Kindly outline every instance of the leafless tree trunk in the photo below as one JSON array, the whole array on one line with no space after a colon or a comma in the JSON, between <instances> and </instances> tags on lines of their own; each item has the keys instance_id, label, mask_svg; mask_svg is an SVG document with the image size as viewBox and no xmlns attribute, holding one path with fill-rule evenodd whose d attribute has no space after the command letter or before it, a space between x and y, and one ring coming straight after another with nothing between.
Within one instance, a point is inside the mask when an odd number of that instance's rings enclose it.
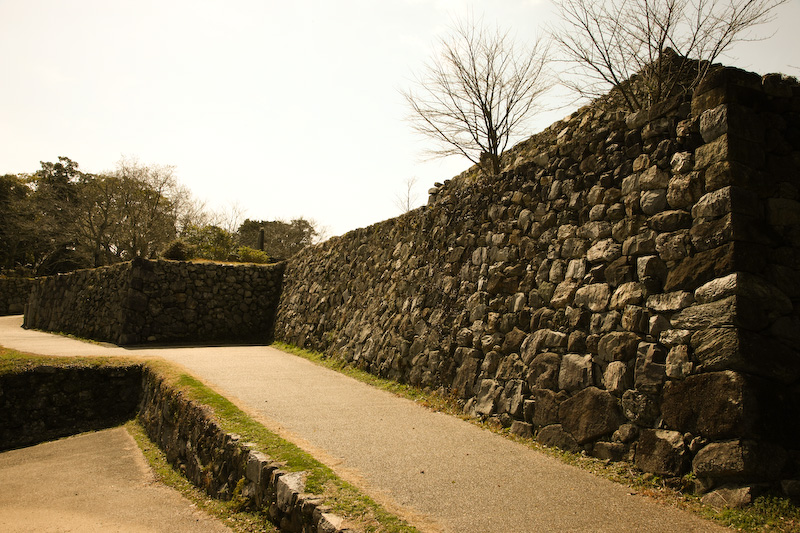
<instances>
[{"instance_id":1,"label":"leafless tree trunk","mask_svg":"<svg viewBox=\"0 0 800 533\"><path fill-rule=\"evenodd\" d=\"M404 181L404 189L396 195L395 204L403 214L408 212L415 208L418 197L414 189L416 186L418 181L416 177L411 177Z\"/></svg>"},{"instance_id":2,"label":"leafless tree trunk","mask_svg":"<svg viewBox=\"0 0 800 533\"><path fill-rule=\"evenodd\" d=\"M441 52L427 65L422 76L417 78L417 88L403 93L412 110L412 120L416 130L438 142L438 147L428 151L435 156L461 155L480 166L485 173L496 176L500 171L500 156L513 136L519 135L521 126L536 108L536 100L548 89L545 68L548 57L548 47L539 40L532 48L520 52L506 32L488 29L480 23L462 21L453 27L451 35L441 41Z\"/></svg>"},{"instance_id":3,"label":"leafless tree trunk","mask_svg":"<svg viewBox=\"0 0 800 533\"><path fill-rule=\"evenodd\" d=\"M749 30L772 19L775 8L788 0L556 0L563 24L552 33L571 66L564 82L582 96L593 97L602 95L611 87L618 88L629 110L636 110L697 86L720 55L736 42L756 39Z\"/></svg>"}]
</instances>

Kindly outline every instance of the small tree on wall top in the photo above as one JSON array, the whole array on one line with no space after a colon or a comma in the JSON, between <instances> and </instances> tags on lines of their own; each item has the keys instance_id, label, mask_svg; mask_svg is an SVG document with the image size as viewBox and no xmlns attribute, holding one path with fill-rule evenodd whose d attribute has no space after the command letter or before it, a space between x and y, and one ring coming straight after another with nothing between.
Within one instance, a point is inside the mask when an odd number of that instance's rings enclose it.
<instances>
[{"instance_id":1,"label":"small tree on wall top","mask_svg":"<svg viewBox=\"0 0 800 533\"><path fill-rule=\"evenodd\" d=\"M417 80L417 88L402 92L411 109L411 119L416 130L437 142L438 146L428 151L435 156L462 155L478 166L487 174L494 175L500 173L500 156L513 136L517 135L522 124L536 108L537 100L548 88L545 72L548 47L538 40L531 48L524 50L515 45L507 32L488 28L479 22L461 21L453 27L449 36L441 40L439 54L434 57Z\"/></svg>"}]
</instances>

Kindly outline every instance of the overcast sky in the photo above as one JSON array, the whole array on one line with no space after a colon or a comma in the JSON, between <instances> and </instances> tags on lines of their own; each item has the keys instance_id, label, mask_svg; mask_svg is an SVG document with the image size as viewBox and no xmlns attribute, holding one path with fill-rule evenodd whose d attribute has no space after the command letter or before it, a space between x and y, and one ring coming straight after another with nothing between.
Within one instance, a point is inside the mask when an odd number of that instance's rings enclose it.
<instances>
[{"instance_id":1,"label":"overcast sky","mask_svg":"<svg viewBox=\"0 0 800 533\"><path fill-rule=\"evenodd\" d=\"M335 235L397 215L396 198L409 178L417 178L418 205L422 205L433 182L446 180L470 166L465 159L425 161L424 142L411 130L400 90L408 86L454 18L471 12L512 31L521 43L542 33L540 28L553 18L548 0L210 0L0 0L0 173L35 172L43 161L56 161L59 155L71 158L87 173L111 170L122 157L135 157L143 164L174 165L178 179L212 210L228 210L236 204L252 219L310 217ZM800 53L796 30L800 22L800 0L789 0L765 34L775 33L768 41L738 44L724 62L761 73L781 71L799 77ZM530 133L538 131L573 111L564 107L533 120Z\"/></svg>"}]
</instances>

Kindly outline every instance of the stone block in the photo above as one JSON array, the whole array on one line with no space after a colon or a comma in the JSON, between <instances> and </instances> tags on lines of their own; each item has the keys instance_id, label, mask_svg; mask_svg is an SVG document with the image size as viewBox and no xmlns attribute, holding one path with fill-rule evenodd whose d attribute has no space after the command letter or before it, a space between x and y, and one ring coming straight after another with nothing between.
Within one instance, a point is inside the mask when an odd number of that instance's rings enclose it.
<instances>
[{"instance_id":1,"label":"stone block","mask_svg":"<svg viewBox=\"0 0 800 533\"><path fill-rule=\"evenodd\" d=\"M652 427L658 418L660 413L658 403L649 395L637 390L629 389L624 392L621 399L622 412L627 419L641 427Z\"/></svg>"},{"instance_id":2,"label":"stone block","mask_svg":"<svg viewBox=\"0 0 800 533\"><path fill-rule=\"evenodd\" d=\"M655 343L639 343L637 350L637 354L634 375L634 384L636 389L642 392L653 394L658 394L666 378L666 369L665 364L666 358L666 354L663 347Z\"/></svg>"},{"instance_id":3,"label":"stone block","mask_svg":"<svg viewBox=\"0 0 800 533\"><path fill-rule=\"evenodd\" d=\"M527 381L528 379L528 386L532 389L549 389L556 390L558 387L559 368L561 367L561 356L557 354L547 352L538 355L529 363Z\"/></svg>"},{"instance_id":4,"label":"stone block","mask_svg":"<svg viewBox=\"0 0 800 533\"><path fill-rule=\"evenodd\" d=\"M743 375L730 371L723 371L688 376L684 381L670 381L664 386L661 410L663 420L668 428L703 436L708 439L717 440L736 437L750 437L756 434L759 412L758 399L754 390Z\"/></svg>"},{"instance_id":5,"label":"stone block","mask_svg":"<svg viewBox=\"0 0 800 533\"><path fill-rule=\"evenodd\" d=\"M605 435L610 435L625 421L619 406L619 400L609 393L594 387L587 387L560 404L559 411L559 418L563 428L573 436L579 444L589 442Z\"/></svg>"},{"instance_id":6,"label":"stone block","mask_svg":"<svg viewBox=\"0 0 800 533\"><path fill-rule=\"evenodd\" d=\"M603 380L605 388L612 394L618 397L622 396L624 392L633 386L633 381L629 370L625 362L621 361L612 361L606 368L603 374Z\"/></svg>"},{"instance_id":7,"label":"stone block","mask_svg":"<svg viewBox=\"0 0 800 533\"><path fill-rule=\"evenodd\" d=\"M659 188L661 189L645 190L641 191L639 201L640 208L643 213L649 216L659 213L666 209L668 204L667 199L667 188Z\"/></svg>"},{"instance_id":8,"label":"stone block","mask_svg":"<svg viewBox=\"0 0 800 533\"><path fill-rule=\"evenodd\" d=\"M636 448L634 463L641 470L664 476L681 476L688 468L688 454L683 440L683 436L680 432L657 429L644 429L640 433Z\"/></svg>"},{"instance_id":9,"label":"stone block","mask_svg":"<svg viewBox=\"0 0 800 533\"><path fill-rule=\"evenodd\" d=\"M564 430L560 424L551 424L540 429L536 436L536 441L545 446L554 447L573 453L580 453L582 449L576 440L571 434Z\"/></svg>"},{"instance_id":10,"label":"stone block","mask_svg":"<svg viewBox=\"0 0 800 533\"><path fill-rule=\"evenodd\" d=\"M788 459L786 451L779 446L765 442L741 439L719 442L712 442L700 450L693 459L692 468L695 475L700 478L709 478L716 483L723 483L740 480L748 480L752 481L761 480L767 481L779 479Z\"/></svg>"},{"instance_id":11,"label":"stone block","mask_svg":"<svg viewBox=\"0 0 800 533\"><path fill-rule=\"evenodd\" d=\"M600 312L605 310L608 305L610 297L610 288L608 284L604 283L597 283L584 286L577 289L574 298L574 305L580 307L587 309L593 312Z\"/></svg>"},{"instance_id":12,"label":"stone block","mask_svg":"<svg viewBox=\"0 0 800 533\"><path fill-rule=\"evenodd\" d=\"M621 361L630 361L635 358L640 338L636 333L624 331L606 333L602 336L598 345L598 356L599 360L604 362Z\"/></svg>"},{"instance_id":13,"label":"stone block","mask_svg":"<svg viewBox=\"0 0 800 533\"><path fill-rule=\"evenodd\" d=\"M652 295L647 298L647 307L652 310L659 313L679 311L689 306L694 302L694 298L693 294L687 291L676 291L665 293Z\"/></svg>"},{"instance_id":14,"label":"stone block","mask_svg":"<svg viewBox=\"0 0 800 533\"><path fill-rule=\"evenodd\" d=\"M558 385L559 390L574 391L586 388L592 384L593 380L591 355L566 354L562 359L559 372Z\"/></svg>"},{"instance_id":15,"label":"stone block","mask_svg":"<svg viewBox=\"0 0 800 533\"><path fill-rule=\"evenodd\" d=\"M698 331L692 336L691 345L697 362L705 372L712 371L733 370L757 375L783 383L791 383L800 377L800 358L797 351L772 338L756 333L734 328L711 328Z\"/></svg>"},{"instance_id":16,"label":"stone block","mask_svg":"<svg viewBox=\"0 0 800 533\"><path fill-rule=\"evenodd\" d=\"M622 310L631 305L637 305L642 303L647 293L646 289L643 284L636 282L628 282L619 285L612 295L610 300L609 309L616 310Z\"/></svg>"}]
</instances>

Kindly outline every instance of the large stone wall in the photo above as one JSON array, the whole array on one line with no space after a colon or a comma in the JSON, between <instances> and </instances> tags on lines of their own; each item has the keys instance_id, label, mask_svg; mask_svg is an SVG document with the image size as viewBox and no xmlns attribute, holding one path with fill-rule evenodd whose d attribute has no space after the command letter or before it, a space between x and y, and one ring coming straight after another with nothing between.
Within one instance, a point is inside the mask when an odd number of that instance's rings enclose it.
<instances>
[{"instance_id":1,"label":"large stone wall","mask_svg":"<svg viewBox=\"0 0 800 533\"><path fill-rule=\"evenodd\" d=\"M32 287L36 280L32 278L4 277L0 275L0 316L23 314L25 305L28 299Z\"/></svg>"},{"instance_id":2,"label":"large stone wall","mask_svg":"<svg viewBox=\"0 0 800 533\"><path fill-rule=\"evenodd\" d=\"M269 340L281 286L284 264L264 265L237 265L136 259L132 262L38 279L32 290L25 316L25 327L70 333L94 339L122 344L153 342L244 340Z\"/></svg>"},{"instance_id":3,"label":"large stone wall","mask_svg":"<svg viewBox=\"0 0 800 533\"><path fill-rule=\"evenodd\" d=\"M763 77L733 69L718 69L688 98L674 99L635 114L605 110L601 102L582 109L516 148L504 173L497 180L457 178L433 189L428 206L301 251L288 262L276 328L277 339L333 354L381 376L449 392L463 400L465 412L494 419L521 435L535 434L542 442L615 460L627 459L646 471L672 477L694 471L701 491L729 482L773 480L797 476L800 360L800 97L797 81L773 75Z\"/></svg>"}]
</instances>

